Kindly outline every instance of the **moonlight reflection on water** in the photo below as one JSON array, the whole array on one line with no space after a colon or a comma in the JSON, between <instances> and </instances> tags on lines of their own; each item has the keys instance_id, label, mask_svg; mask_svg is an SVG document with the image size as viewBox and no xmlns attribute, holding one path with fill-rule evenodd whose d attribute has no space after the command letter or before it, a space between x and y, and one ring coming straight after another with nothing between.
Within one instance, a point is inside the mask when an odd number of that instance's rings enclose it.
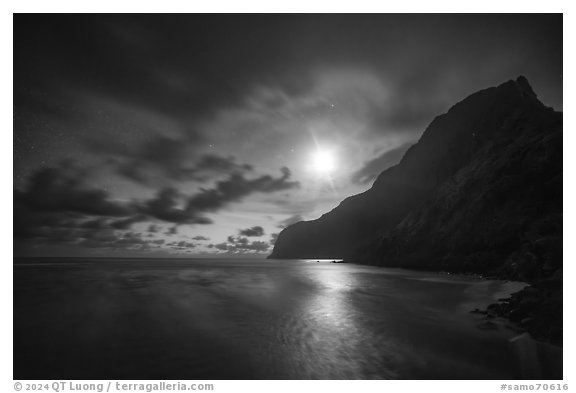
<instances>
[{"instance_id":1,"label":"moonlight reflection on water","mask_svg":"<svg viewBox=\"0 0 576 393\"><path fill-rule=\"evenodd\" d=\"M15 352L14 378L19 379L348 379L512 378L518 375L516 361L508 341L514 334L503 327L488 331L479 329L480 319L469 312L472 307L482 307L494 301L492 294L502 295L518 288L515 284L430 273L311 261L220 260L29 260L17 260L14 266L14 324Z\"/></svg>"}]
</instances>

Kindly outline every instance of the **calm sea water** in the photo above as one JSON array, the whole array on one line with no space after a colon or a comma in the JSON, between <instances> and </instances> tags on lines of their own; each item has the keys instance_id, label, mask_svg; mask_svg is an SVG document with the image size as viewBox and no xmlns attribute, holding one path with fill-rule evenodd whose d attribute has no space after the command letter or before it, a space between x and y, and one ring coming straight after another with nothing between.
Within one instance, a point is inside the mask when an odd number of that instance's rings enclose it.
<instances>
[{"instance_id":1,"label":"calm sea water","mask_svg":"<svg viewBox=\"0 0 576 393\"><path fill-rule=\"evenodd\" d=\"M487 305L520 288L519 284L442 274L311 261L224 260L20 259L14 262L14 379L432 379L506 379L519 377L518 355L508 340L516 334L502 325L490 326L469 310Z\"/></svg>"}]
</instances>

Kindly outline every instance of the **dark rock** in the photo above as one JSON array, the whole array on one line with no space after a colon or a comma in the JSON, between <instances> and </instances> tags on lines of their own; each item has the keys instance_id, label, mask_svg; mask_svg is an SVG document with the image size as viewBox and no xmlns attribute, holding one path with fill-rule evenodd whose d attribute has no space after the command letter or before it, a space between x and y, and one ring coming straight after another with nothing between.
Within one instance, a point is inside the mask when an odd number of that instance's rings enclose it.
<instances>
[{"instance_id":1,"label":"dark rock","mask_svg":"<svg viewBox=\"0 0 576 393\"><path fill-rule=\"evenodd\" d=\"M526 317L520 321L520 325L522 326L526 326L530 324L534 319L533 317Z\"/></svg>"},{"instance_id":2,"label":"dark rock","mask_svg":"<svg viewBox=\"0 0 576 393\"><path fill-rule=\"evenodd\" d=\"M484 321L477 325L480 329L485 330L493 330L497 329L497 324L491 321Z\"/></svg>"},{"instance_id":3,"label":"dark rock","mask_svg":"<svg viewBox=\"0 0 576 393\"><path fill-rule=\"evenodd\" d=\"M488 313L496 313L493 315L504 317L515 323L517 330L529 332L531 336L538 340L552 343L557 345L561 345L563 341L563 336L562 285L557 280L553 281L546 280L536 282L532 285L514 294L508 299L506 303L501 303L499 307L493 305L489 306Z\"/></svg>"}]
</instances>

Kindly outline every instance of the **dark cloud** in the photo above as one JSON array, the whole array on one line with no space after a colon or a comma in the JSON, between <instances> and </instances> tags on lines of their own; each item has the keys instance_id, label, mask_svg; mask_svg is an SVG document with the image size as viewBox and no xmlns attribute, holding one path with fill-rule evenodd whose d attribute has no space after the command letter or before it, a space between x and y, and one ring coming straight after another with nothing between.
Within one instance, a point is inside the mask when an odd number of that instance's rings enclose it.
<instances>
[{"instance_id":1,"label":"dark cloud","mask_svg":"<svg viewBox=\"0 0 576 393\"><path fill-rule=\"evenodd\" d=\"M176 226L175 226L168 228L168 229L164 234L168 236L176 235L178 232L178 227Z\"/></svg>"},{"instance_id":2,"label":"dark cloud","mask_svg":"<svg viewBox=\"0 0 576 393\"><path fill-rule=\"evenodd\" d=\"M13 231L15 241L28 241L32 240L38 243L74 243L85 234L89 233L96 229L90 228L78 228L75 222L71 224L64 218L51 215L25 215L16 208Z\"/></svg>"},{"instance_id":3,"label":"dark cloud","mask_svg":"<svg viewBox=\"0 0 576 393\"><path fill-rule=\"evenodd\" d=\"M263 236L264 234L264 229L260 226L255 226L250 228L244 229L239 231L240 235L250 237L256 237Z\"/></svg>"},{"instance_id":4,"label":"dark cloud","mask_svg":"<svg viewBox=\"0 0 576 393\"><path fill-rule=\"evenodd\" d=\"M149 241L138 238L122 238L113 243L118 246L126 245L127 246L141 245L148 244Z\"/></svg>"},{"instance_id":5,"label":"dark cloud","mask_svg":"<svg viewBox=\"0 0 576 393\"><path fill-rule=\"evenodd\" d=\"M298 188L301 184L297 181L289 181L291 173L287 167L280 168L283 176L276 178L269 175L265 175L252 179L248 179L241 174L235 173L230 175L228 179L217 182L215 188L209 189L204 189L199 193L191 197L188 201L187 209L189 213L193 213L218 210L229 203L241 201L245 197L254 193L269 193Z\"/></svg>"},{"instance_id":6,"label":"dark cloud","mask_svg":"<svg viewBox=\"0 0 576 393\"><path fill-rule=\"evenodd\" d=\"M143 239L141 233L127 232L120 234L113 232L103 232L101 233L97 233L93 236L82 238L76 245L87 248L96 248L116 250L146 251L159 247L164 244L164 239L149 240Z\"/></svg>"},{"instance_id":7,"label":"dark cloud","mask_svg":"<svg viewBox=\"0 0 576 393\"><path fill-rule=\"evenodd\" d=\"M204 182L217 175L235 172L241 173L253 170L251 165L237 163L234 156L222 156L212 153L202 153L198 151L200 138L195 134L194 138L177 138L158 135L152 137L139 148L133 151L127 151L121 148L112 149L107 145L100 150L103 154L113 155L109 163L113 165L118 174L135 182L148 185L155 185L167 179L178 181L195 181Z\"/></svg>"},{"instance_id":8,"label":"dark cloud","mask_svg":"<svg viewBox=\"0 0 576 393\"><path fill-rule=\"evenodd\" d=\"M277 233L273 233L269 236L271 237L269 244L270 242L270 245L274 245L277 239L279 234Z\"/></svg>"},{"instance_id":9,"label":"dark cloud","mask_svg":"<svg viewBox=\"0 0 576 393\"><path fill-rule=\"evenodd\" d=\"M143 214L148 215L157 219L178 224L209 224L213 222L208 218L196 215L195 212L179 207L179 203L183 196L174 188L169 187L159 191L156 197L143 203L139 207L139 211Z\"/></svg>"},{"instance_id":10,"label":"dark cloud","mask_svg":"<svg viewBox=\"0 0 576 393\"><path fill-rule=\"evenodd\" d=\"M237 248L241 250L250 250L259 252L263 252L267 251L270 247L270 243L263 241L255 241L250 243L242 245L236 245Z\"/></svg>"},{"instance_id":11,"label":"dark cloud","mask_svg":"<svg viewBox=\"0 0 576 393\"><path fill-rule=\"evenodd\" d=\"M182 164L186 162L191 152L190 143L197 142L193 139L179 139L167 137L161 135L157 135L152 138L144 145L142 149L137 151L133 159L129 164L135 167L149 166L161 169L166 174L176 177L180 177L183 170ZM121 155L126 158L126 151ZM148 170L151 168L143 168Z\"/></svg>"},{"instance_id":12,"label":"dark cloud","mask_svg":"<svg viewBox=\"0 0 576 393\"><path fill-rule=\"evenodd\" d=\"M510 47L516 49L507 56L519 56L518 61L524 61L535 55L531 47L540 48L548 57L538 61L557 70L556 58L562 43L548 39L555 34L561 38L562 24L561 15L488 15L480 17L476 15L187 15L16 15L14 26L15 44L14 67L16 86L23 82L44 84L53 79L63 85L98 91L112 97L117 97L173 115L182 116L185 112L197 116L211 114L217 109L242 99L249 88L259 83L281 85L289 92L297 92L308 86L303 70L323 64L371 65L407 79L432 80L434 74L454 72L447 64L466 64L481 61L488 63L507 55ZM415 70L430 70L419 78ZM500 43L505 35L507 45Z\"/></svg>"},{"instance_id":13,"label":"dark cloud","mask_svg":"<svg viewBox=\"0 0 576 393\"><path fill-rule=\"evenodd\" d=\"M250 242L247 237L239 236L238 237L232 236L228 236L226 242L213 245L214 248L232 253L241 253L251 251L259 252L263 252L267 251L270 247L269 242L262 241L258 241Z\"/></svg>"},{"instance_id":14,"label":"dark cloud","mask_svg":"<svg viewBox=\"0 0 576 393\"><path fill-rule=\"evenodd\" d=\"M124 231L131 225L132 218L118 220L107 217L96 217L79 213L44 211L34 211L21 204L17 204L14 211L14 234L15 246L21 248L32 244L36 246L61 245L73 246L88 249L106 249L111 251L118 250L144 251L161 245L160 239L150 239L144 240L141 233L129 232Z\"/></svg>"},{"instance_id":15,"label":"dark cloud","mask_svg":"<svg viewBox=\"0 0 576 393\"><path fill-rule=\"evenodd\" d=\"M219 250L226 251L228 251L229 247L230 246L226 243L224 242L222 243L214 244L213 247Z\"/></svg>"},{"instance_id":16,"label":"dark cloud","mask_svg":"<svg viewBox=\"0 0 576 393\"><path fill-rule=\"evenodd\" d=\"M14 229L15 245L21 246L23 241L28 242L33 241L35 245L69 245L84 248L116 250L126 250L141 251L156 247L162 244L159 240L144 240L141 233L125 232L113 227L114 220L99 218L94 219L78 214L73 215L49 212L33 212L27 216L19 212L15 214Z\"/></svg>"},{"instance_id":17,"label":"dark cloud","mask_svg":"<svg viewBox=\"0 0 576 393\"><path fill-rule=\"evenodd\" d=\"M207 237L198 235L199 236L195 236L191 239L199 241L204 241L211 240Z\"/></svg>"},{"instance_id":18,"label":"dark cloud","mask_svg":"<svg viewBox=\"0 0 576 393\"><path fill-rule=\"evenodd\" d=\"M209 224L213 221L203 215L207 212L214 212L233 202L238 202L248 195L255 193L270 193L299 187L299 182L289 180L290 172L288 168L281 168L282 176L275 178L269 175L265 175L252 179L246 179L243 174L236 173L232 174L226 180L218 181L213 189L203 189L198 193L186 199L174 188L169 187L161 190L156 197L138 206L140 213L148 215L157 219L178 224Z\"/></svg>"},{"instance_id":19,"label":"dark cloud","mask_svg":"<svg viewBox=\"0 0 576 393\"><path fill-rule=\"evenodd\" d=\"M227 241L232 244L237 245L245 245L249 243L249 240L245 237L235 237L230 235L230 236L227 237Z\"/></svg>"},{"instance_id":20,"label":"dark cloud","mask_svg":"<svg viewBox=\"0 0 576 393\"><path fill-rule=\"evenodd\" d=\"M79 227L86 229L103 229L108 227L108 220L102 218L98 218L96 219L92 219L85 221L79 225L81 226Z\"/></svg>"},{"instance_id":21,"label":"dark cloud","mask_svg":"<svg viewBox=\"0 0 576 393\"><path fill-rule=\"evenodd\" d=\"M300 22L299 18L269 15L265 18L246 16L173 15L137 16L105 15L76 17L61 15L46 16L22 15L15 19L15 73L21 87L24 81L53 89L56 95L58 86L51 86L49 82L85 90L96 90L103 95L134 103L176 117L205 117L217 109L242 99L248 87L257 81L281 83L286 73L286 58L281 60L294 35L293 28ZM299 80L283 82L293 90L304 83ZM55 104L45 109L56 111ZM24 95L25 90L17 89Z\"/></svg>"},{"instance_id":22,"label":"dark cloud","mask_svg":"<svg viewBox=\"0 0 576 393\"><path fill-rule=\"evenodd\" d=\"M296 223L304 220L304 219L300 214L296 214L280 222L278 226L276 227L280 228L284 228Z\"/></svg>"},{"instance_id":23,"label":"dark cloud","mask_svg":"<svg viewBox=\"0 0 576 393\"><path fill-rule=\"evenodd\" d=\"M116 230L128 230L133 224L151 219L155 219L176 224L167 231L167 235L177 234L177 226L184 224L208 224L213 222L203 214L216 211L229 203L241 200L252 193L259 192L267 193L296 187L299 183L288 180L290 173L287 168L283 168L281 177L275 178L266 174L250 180L239 174L231 174L228 179L216 183L215 188L201 191L191 197L182 196L175 188L165 188L159 191L155 198L139 202L129 201L113 201L106 190L94 188L89 185L91 174L72 163L67 163L54 167L43 168L33 174L25 188L21 190L14 190L14 236L18 239L33 239L37 241L59 243L71 243L93 248L100 247L109 247ZM105 242L93 237L105 230L111 238ZM148 227L148 232L156 233L160 228L153 224ZM122 240L114 244L119 246L129 244L129 240ZM138 241L143 245L148 243L141 239Z\"/></svg>"},{"instance_id":24,"label":"dark cloud","mask_svg":"<svg viewBox=\"0 0 576 393\"><path fill-rule=\"evenodd\" d=\"M112 242L96 240L97 239L93 239L87 238L89 239L83 239L78 242L78 244L80 247L92 249L100 248L103 249L111 248L111 246Z\"/></svg>"},{"instance_id":25,"label":"dark cloud","mask_svg":"<svg viewBox=\"0 0 576 393\"><path fill-rule=\"evenodd\" d=\"M438 115L446 109L444 102L439 102L427 96L425 102L411 103L400 102L390 106L384 112L381 108L373 107L369 116L369 129L373 132L379 135L396 134L402 134L417 135L424 130L427 125ZM425 100L420 97L419 100Z\"/></svg>"},{"instance_id":26,"label":"dark cloud","mask_svg":"<svg viewBox=\"0 0 576 393\"><path fill-rule=\"evenodd\" d=\"M100 234L104 231L111 233L113 226L125 228L129 226L123 220L133 220L134 209L129 204L112 200L107 191L90 187L91 172L85 169L81 169L71 161L55 167L42 168L33 174L23 190L14 190L14 236L18 239L34 239L41 242L68 243L73 243L83 238L94 238L95 234Z\"/></svg>"},{"instance_id":27,"label":"dark cloud","mask_svg":"<svg viewBox=\"0 0 576 393\"><path fill-rule=\"evenodd\" d=\"M110 227L117 229L128 229L135 223L144 221L148 218L147 217L143 215L133 215L135 216L124 219L117 220L110 223Z\"/></svg>"},{"instance_id":28,"label":"dark cloud","mask_svg":"<svg viewBox=\"0 0 576 393\"><path fill-rule=\"evenodd\" d=\"M394 165L398 164L408 149L413 143L407 143L385 152L373 159L365 163L363 167L357 171L351 176L351 180L355 183L364 184L371 182L383 171Z\"/></svg>"},{"instance_id":29,"label":"dark cloud","mask_svg":"<svg viewBox=\"0 0 576 393\"><path fill-rule=\"evenodd\" d=\"M130 141L125 141L121 139L113 139L91 136L86 142L85 148L90 152L112 158L109 162L115 166L118 173L137 182L147 182L151 175L158 174L172 178L179 178L184 170L184 165L189 164L191 155L193 158L195 151L194 147L202 139L198 133L192 133L184 136L176 137L155 134L145 137L136 138ZM151 170L157 172L150 174Z\"/></svg>"},{"instance_id":30,"label":"dark cloud","mask_svg":"<svg viewBox=\"0 0 576 393\"><path fill-rule=\"evenodd\" d=\"M252 166L248 164L240 164L236 163L236 158L232 156L224 157L214 154L204 154L201 158L190 171L190 176L197 180L206 180L206 176L221 173L242 172L254 170Z\"/></svg>"},{"instance_id":31,"label":"dark cloud","mask_svg":"<svg viewBox=\"0 0 576 393\"><path fill-rule=\"evenodd\" d=\"M133 210L130 206L111 200L110 196L107 191L90 187L87 183L90 174L70 163L54 167L43 168L34 173L25 189L14 191L14 205L24 207L30 210L39 212L76 213L88 215L120 217L132 214Z\"/></svg>"},{"instance_id":32,"label":"dark cloud","mask_svg":"<svg viewBox=\"0 0 576 393\"><path fill-rule=\"evenodd\" d=\"M167 243L167 246L175 250L186 251L184 250L189 250L197 247L195 243L184 241L178 241L180 242L175 242Z\"/></svg>"}]
</instances>

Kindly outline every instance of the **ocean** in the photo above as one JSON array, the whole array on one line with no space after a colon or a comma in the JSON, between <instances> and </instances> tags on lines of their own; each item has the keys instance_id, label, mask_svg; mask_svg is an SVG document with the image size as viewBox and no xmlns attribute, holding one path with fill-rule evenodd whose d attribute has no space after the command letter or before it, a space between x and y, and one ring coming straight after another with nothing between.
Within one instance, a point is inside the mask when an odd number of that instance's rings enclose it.
<instances>
[{"instance_id":1,"label":"ocean","mask_svg":"<svg viewBox=\"0 0 576 393\"><path fill-rule=\"evenodd\" d=\"M111 259L38 258L14 260L14 379L384 379L509 379L521 377L522 360L511 339L518 335L501 320L490 322L470 311L487 305L522 288L525 284L483 279L476 277L335 263L328 261L236 259Z\"/></svg>"}]
</instances>

